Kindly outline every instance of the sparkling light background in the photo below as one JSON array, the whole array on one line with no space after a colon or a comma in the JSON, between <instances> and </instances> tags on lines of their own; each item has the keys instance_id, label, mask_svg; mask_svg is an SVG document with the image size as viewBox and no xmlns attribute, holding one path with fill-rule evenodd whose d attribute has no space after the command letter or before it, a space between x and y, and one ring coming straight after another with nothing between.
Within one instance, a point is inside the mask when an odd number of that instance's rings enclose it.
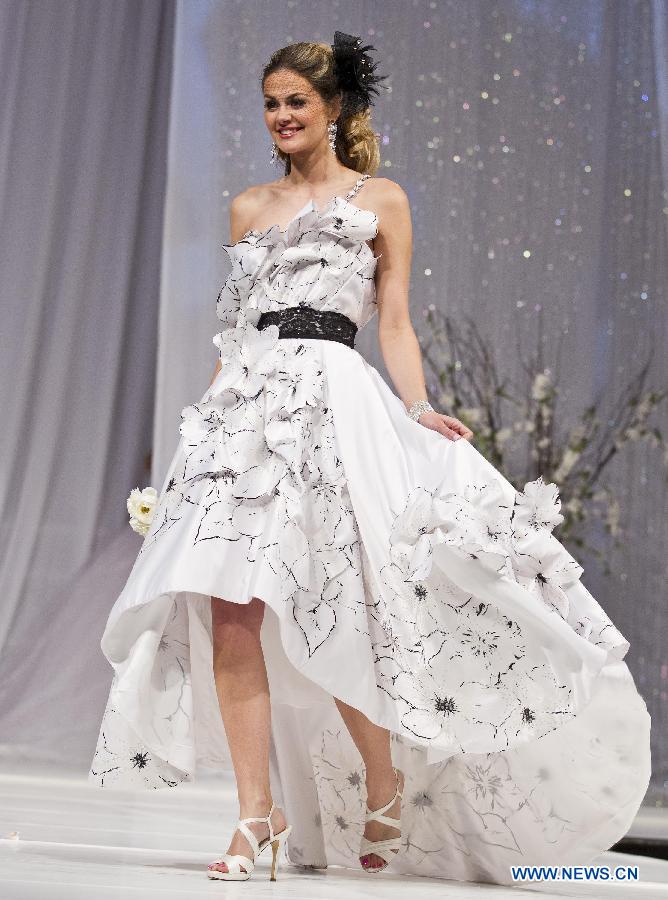
<instances>
[{"instance_id":1,"label":"sparkling light background","mask_svg":"<svg viewBox=\"0 0 668 900\"><path fill-rule=\"evenodd\" d=\"M666 298L668 207L668 86L666 79L668 16L662 0L629 2L414 0L351 2L197 0L179 4L166 238L174 250L174 291L163 299L161 364L172 368L158 405L153 484L160 482L173 449L181 407L200 394L214 367L215 296L230 267L220 245L229 240L228 200L250 184L274 180L283 170L269 164L271 141L263 121L259 74L274 49L299 39L332 42L335 28L358 35L377 48L378 71L390 77L374 108L374 128L382 135L380 174L399 182L410 198L414 231L410 310L417 333L424 327L423 312L430 303L455 315L472 314L485 334L494 336L499 364L512 376L518 372L517 347L532 348L542 319L544 363L558 373L565 406L574 416L597 395L612 397L654 346L653 385L664 388L668 381ZM653 719L653 781L645 802L668 804L668 787L667 491L659 453L634 443L613 463L627 544L613 555L614 578L603 577L598 564L578 554L585 569L583 580L632 644L627 660ZM356 347L389 379L377 346L376 319L357 338Z\"/></svg>"}]
</instances>

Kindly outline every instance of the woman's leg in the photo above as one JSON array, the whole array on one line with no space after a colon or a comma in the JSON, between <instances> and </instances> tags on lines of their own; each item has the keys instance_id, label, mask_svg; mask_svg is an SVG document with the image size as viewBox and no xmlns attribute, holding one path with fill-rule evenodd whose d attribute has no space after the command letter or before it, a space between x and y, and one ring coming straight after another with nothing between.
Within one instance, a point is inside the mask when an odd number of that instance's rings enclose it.
<instances>
[{"instance_id":1,"label":"woman's leg","mask_svg":"<svg viewBox=\"0 0 668 900\"><path fill-rule=\"evenodd\" d=\"M272 802L269 774L269 754L271 727L270 697L265 663L260 640L260 630L264 614L264 603L256 597L248 604L239 604L212 596L213 668L218 700L235 773L239 804L239 818L268 815ZM236 830L227 852L253 857L252 850L245 837ZM279 832L287 826L281 810L276 809L271 820L275 833ZM249 827L261 841L269 833L266 823L251 823ZM214 867L226 872L227 866L222 862Z\"/></svg>"},{"instance_id":2,"label":"woman's leg","mask_svg":"<svg viewBox=\"0 0 668 900\"><path fill-rule=\"evenodd\" d=\"M379 809L390 801L396 790L396 779L392 765L389 731L371 722L362 712L334 697L337 706L352 738L363 759L366 771L367 803L370 810ZM399 835L400 830L379 822L372 821L367 823L364 834L370 841L388 839ZM384 861L374 853L360 857L363 865L373 868L383 865ZM399 818L401 807L401 798L397 798L396 803L384 814L391 818ZM399 781L399 789L403 792L404 779L402 774Z\"/></svg>"}]
</instances>

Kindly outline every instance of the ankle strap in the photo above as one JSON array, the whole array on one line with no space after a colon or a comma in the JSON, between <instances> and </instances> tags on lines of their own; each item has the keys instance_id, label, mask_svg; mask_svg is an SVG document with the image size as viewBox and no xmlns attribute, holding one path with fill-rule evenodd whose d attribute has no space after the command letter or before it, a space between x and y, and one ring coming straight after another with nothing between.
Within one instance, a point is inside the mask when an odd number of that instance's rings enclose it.
<instances>
[{"instance_id":1,"label":"ankle strap","mask_svg":"<svg viewBox=\"0 0 668 900\"><path fill-rule=\"evenodd\" d=\"M270 836L269 834L270 840L274 840L275 835L273 829L270 819L275 808L275 804L273 801L270 810L267 816L263 817L250 817L239 820L237 827L244 826L251 822L266 822L269 828ZM248 828L239 828L248 838L248 833L252 834Z\"/></svg>"},{"instance_id":2,"label":"ankle strap","mask_svg":"<svg viewBox=\"0 0 668 900\"><path fill-rule=\"evenodd\" d=\"M367 804L366 820L368 821L375 820L389 825L398 820L390 820L382 814L386 813L392 807L398 798L402 798L403 791L399 791L399 775L396 769L394 769L396 781L396 789L393 798L384 806L376 810L370 810Z\"/></svg>"}]
</instances>

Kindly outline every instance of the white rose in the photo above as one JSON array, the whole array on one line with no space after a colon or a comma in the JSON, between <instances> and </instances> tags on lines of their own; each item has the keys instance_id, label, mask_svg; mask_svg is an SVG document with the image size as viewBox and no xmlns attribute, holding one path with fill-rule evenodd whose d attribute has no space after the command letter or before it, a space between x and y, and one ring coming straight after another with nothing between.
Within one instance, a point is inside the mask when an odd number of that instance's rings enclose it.
<instances>
[{"instance_id":1,"label":"white rose","mask_svg":"<svg viewBox=\"0 0 668 900\"><path fill-rule=\"evenodd\" d=\"M138 488L133 489L127 499L126 503L130 519L129 523L136 532L145 536L149 530L153 517L154 511L158 498L158 494L155 488L149 486L140 491Z\"/></svg>"}]
</instances>

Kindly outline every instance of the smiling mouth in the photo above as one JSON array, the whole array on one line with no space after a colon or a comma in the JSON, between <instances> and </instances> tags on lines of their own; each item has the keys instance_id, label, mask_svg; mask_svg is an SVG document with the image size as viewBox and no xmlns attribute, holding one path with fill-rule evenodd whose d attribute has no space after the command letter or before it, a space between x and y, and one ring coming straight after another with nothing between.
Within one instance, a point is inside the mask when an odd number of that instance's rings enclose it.
<instances>
[{"instance_id":1,"label":"smiling mouth","mask_svg":"<svg viewBox=\"0 0 668 900\"><path fill-rule=\"evenodd\" d=\"M303 125L302 127L286 130L285 134L282 130L277 131L277 135L278 133L282 138L287 139L291 137L299 131L303 129Z\"/></svg>"}]
</instances>

